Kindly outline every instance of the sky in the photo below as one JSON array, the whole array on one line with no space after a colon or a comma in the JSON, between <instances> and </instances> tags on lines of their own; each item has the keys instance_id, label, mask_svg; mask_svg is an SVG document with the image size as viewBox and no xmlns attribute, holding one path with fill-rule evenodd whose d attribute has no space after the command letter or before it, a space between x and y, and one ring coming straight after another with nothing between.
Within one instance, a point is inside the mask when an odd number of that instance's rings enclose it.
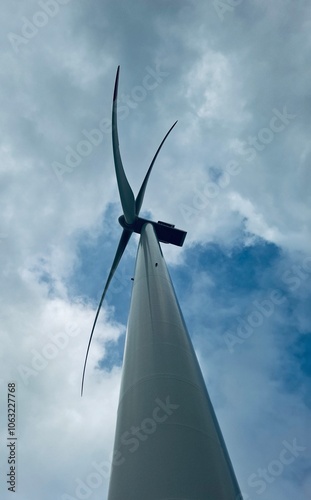
<instances>
[{"instance_id":1,"label":"sky","mask_svg":"<svg viewBox=\"0 0 311 500\"><path fill-rule=\"evenodd\" d=\"M183 248L161 245L223 435L245 500L306 500L311 497L311 396L310 285L311 281L310 222L311 3L306 0L169 0L125 2L108 0L13 0L2 3L0 73L1 84L0 245L1 272L0 313L1 362L0 367L0 495L2 499L31 500L106 499L121 374L123 351L138 237L130 241L102 308L91 349L86 375L84 397L79 396L85 350L97 307L122 229L117 222L121 209L114 171L111 140L111 105L116 68L120 63L119 106L119 133L122 158L133 192L137 193L153 155L169 127L178 120L158 158L148 184L141 215L174 224L188 233ZM15 445L8 435L8 391L15 404ZM12 479L16 493L9 491L10 458L16 461Z\"/></svg>"}]
</instances>

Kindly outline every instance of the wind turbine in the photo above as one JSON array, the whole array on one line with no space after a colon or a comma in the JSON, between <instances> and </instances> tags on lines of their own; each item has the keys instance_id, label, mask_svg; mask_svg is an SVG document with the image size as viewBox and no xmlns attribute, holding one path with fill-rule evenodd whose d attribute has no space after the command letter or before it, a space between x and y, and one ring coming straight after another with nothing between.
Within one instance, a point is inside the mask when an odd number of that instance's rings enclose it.
<instances>
[{"instance_id":1,"label":"wind turbine","mask_svg":"<svg viewBox=\"0 0 311 500\"><path fill-rule=\"evenodd\" d=\"M109 488L108 500L241 500L242 496L234 472L204 381L172 284L160 246L159 241L182 246L186 233L169 224L141 219L139 214L152 167L164 142L176 123L171 127L158 148L145 177L136 199L125 174L119 149L117 122L117 106L119 71L118 67L114 89L112 115L112 140L116 175L123 213L119 220L123 230L116 253L96 314L89 341L83 371L81 393L82 395L88 353L101 306L112 278L132 233L136 232L140 234L127 332L112 465Z\"/></svg>"}]
</instances>

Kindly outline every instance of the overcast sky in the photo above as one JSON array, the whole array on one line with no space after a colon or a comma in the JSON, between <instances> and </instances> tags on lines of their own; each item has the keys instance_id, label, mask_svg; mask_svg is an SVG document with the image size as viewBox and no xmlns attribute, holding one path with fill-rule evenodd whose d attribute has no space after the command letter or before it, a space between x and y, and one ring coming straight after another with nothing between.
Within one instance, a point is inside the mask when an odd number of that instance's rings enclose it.
<instances>
[{"instance_id":1,"label":"overcast sky","mask_svg":"<svg viewBox=\"0 0 311 500\"><path fill-rule=\"evenodd\" d=\"M306 0L139 0L132 2L105 0L12 0L1 3L1 188L0 248L1 262L0 331L1 338L0 495L2 499L31 500L106 499L108 481L108 466L113 444L124 341L138 238L131 240L102 309L87 367L84 398L80 399L80 384L85 350L98 303L121 231L117 221L121 211L114 172L110 131L112 93L117 65L121 65L119 96L119 142L128 178L136 194L159 143L176 118L178 122L158 158L148 186L141 215L175 224L188 232L183 249L162 245L176 291L245 500L306 500L311 497L310 296L311 271L310 238L310 157L311 4ZM16 383L17 421L17 492L8 492L7 389L10 382Z\"/></svg>"}]
</instances>

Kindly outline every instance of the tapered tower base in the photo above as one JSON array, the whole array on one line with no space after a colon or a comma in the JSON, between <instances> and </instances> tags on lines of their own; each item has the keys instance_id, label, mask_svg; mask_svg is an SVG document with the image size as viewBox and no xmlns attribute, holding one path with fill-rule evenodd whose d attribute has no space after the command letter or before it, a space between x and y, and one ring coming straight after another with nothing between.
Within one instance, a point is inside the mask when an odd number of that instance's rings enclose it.
<instances>
[{"instance_id":1,"label":"tapered tower base","mask_svg":"<svg viewBox=\"0 0 311 500\"><path fill-rule=\"evenodd\" d=\"M127 335L114 450L114 463L111 474L108 500L239 500L241 496L235 475L205 385L200 368L179 307L160 247L151 224L146 224L142 230L137 259Z\"/></svg>"}]
</instances>

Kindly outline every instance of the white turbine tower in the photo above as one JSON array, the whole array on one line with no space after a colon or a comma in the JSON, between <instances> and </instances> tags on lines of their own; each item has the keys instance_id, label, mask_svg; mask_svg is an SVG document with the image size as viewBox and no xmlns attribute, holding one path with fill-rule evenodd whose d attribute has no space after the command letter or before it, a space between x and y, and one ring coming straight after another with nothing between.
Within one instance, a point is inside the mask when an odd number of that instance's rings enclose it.
<instances>
[{"instance_id":1,"label":"white turbine tower","mask_svg":"<svg viewBox=\"0 0 311 500\"><path fill-rule=\"evenodd\" d=\"M119 74L118 67L114 89L112 119L112 138L116 174L123 212L119 220L123 230L113 263L99 304L88 345L83 372L81 394L83 389L87 358L98 315L108 287L132 233L137 232L141 235L138 249L127 332L114 447L114 456L109 488L108 500L241 500L242 496L233 469L203 378L174 290L160 246L159 241L182 246L186 233L162 222L155 223L139 217L146 187L155 160L166 138L176 123L169 130L158 149L148 170L136 199L125 175L119 150L117 124L117 101Z\"/></svg>"}]
</instances>

